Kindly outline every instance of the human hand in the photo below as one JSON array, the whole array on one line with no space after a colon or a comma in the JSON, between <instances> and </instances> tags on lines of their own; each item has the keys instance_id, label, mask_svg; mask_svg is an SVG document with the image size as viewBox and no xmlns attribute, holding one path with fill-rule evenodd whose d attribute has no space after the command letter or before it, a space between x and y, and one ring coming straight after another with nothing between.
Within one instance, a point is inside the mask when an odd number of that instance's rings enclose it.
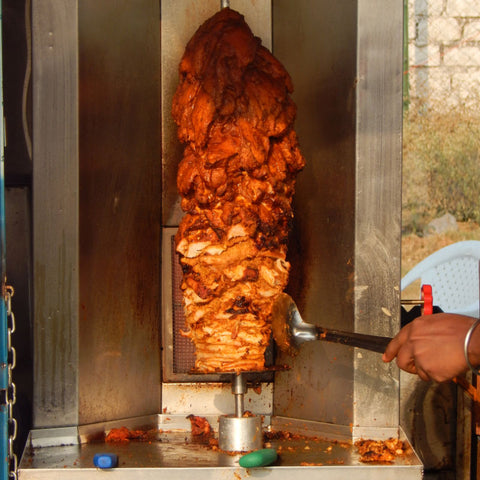
<instances>
[{"instance_id":1,"label":"human hand","mask_svg":"<svg viewBox=\"0 0 480 480\"><path fill-rule=\"evenodd\" d=\"M475 320L470 317L456 314L438 313L439 314L425 315L417 318L400 330L387 347L382 357L384 362L389 362L396 358L397 365L402 369L410 373L416 374L425 381L434 380L438 382L444 382L464 373L468 370L464 354L464 346L465 336ZM473 332L469 348L469 359L473 365L480 363L480 327Z\"/></svg>"}]
</instances>

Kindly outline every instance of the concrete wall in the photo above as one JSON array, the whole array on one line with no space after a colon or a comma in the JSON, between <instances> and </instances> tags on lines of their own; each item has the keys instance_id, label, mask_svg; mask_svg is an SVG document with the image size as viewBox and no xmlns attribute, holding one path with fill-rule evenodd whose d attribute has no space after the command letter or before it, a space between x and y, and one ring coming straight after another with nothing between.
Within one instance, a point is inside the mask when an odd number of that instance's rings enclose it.
<instances>
[{"instance_id":1,"label":"concrete wall","mask_svg":"<svg viewBox=\"0 0 480 480\"><path fill-rule=\"evenodd\" d=\"M480 97L480 2L476 0L408 0L408 66L410 98L413 104L426 103L433 108L441 110L459 107L478 108Z\"/></svg>"}]
</instances>

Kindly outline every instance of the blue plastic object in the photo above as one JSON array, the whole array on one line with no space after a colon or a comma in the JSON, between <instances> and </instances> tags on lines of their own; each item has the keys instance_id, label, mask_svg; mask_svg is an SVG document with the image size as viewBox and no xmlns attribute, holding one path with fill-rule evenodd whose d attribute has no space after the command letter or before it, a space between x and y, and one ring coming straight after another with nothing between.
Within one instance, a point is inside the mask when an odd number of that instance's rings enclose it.
<instances>
[{"instance_id":1,"label":"blue plastic object","mask_svg":"<svg viewBox=\"0 0 480 480\"><path fill-rule=\"evenodd\" d=\"M244 468L254 468L267 466L271 464L277 460L277 453L275 449L267 448L265 449L261 449L247 454L241 457L239 461L240 466Z\"/></svg>"},{"instance_id":2,"label":"blue plastic object","mask_svg":"<svg viewBox=\"0 0 480 480\"><path fill-rule=\"evenodd\" d=\"M99 453L94 455L93 461L94 465L98 468L105 469L115 468L118 464L118 455L111 453Z\"/></svg>"}]
</instances>

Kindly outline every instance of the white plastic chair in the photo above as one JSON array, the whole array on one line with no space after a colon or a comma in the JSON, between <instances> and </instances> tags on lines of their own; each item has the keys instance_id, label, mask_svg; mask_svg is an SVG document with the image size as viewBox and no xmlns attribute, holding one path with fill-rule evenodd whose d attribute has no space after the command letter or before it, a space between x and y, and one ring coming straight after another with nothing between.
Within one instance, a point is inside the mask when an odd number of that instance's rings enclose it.
<instances>
[{"instance_id":1,"label":"white plastic chair","mask_svg":"<svg viewBox=\"0 0 480 480\"><path fill-rule=\"evenodd\" d=\"M461 241L438 250L420 262L401 279L401 291L416 280L420 279L422 285L429 283L432 287L433 304L439 307L445 312L463 314L479 318L479 277L480 241Z\"/></svg>"}]
</instances>

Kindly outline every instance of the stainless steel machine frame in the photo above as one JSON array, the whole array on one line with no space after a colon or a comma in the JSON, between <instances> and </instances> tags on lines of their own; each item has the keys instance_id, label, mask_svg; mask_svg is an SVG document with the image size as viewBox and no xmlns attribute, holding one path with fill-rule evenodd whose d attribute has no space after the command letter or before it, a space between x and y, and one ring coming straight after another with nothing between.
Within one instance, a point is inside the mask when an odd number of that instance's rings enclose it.
<instances>
[{"instance_id":1,"label":"stainless steel machine frame","mask_svg":"<svg viewBox=\"0 0 480 480\"><path fill-rule=\"evenodd\" d=\"M162 253L162 233L178 226L181 213L174 179L181 152L169 108L177 80L177 66L186 43L198 26L219 8L219 0L150 0L102 2L95 0L32 0L33 43L34 213L34 439L58 430L75 439L81 427L161 414L231 414L234 409L229 385L183 378L174 382L164 376L169 364L163 352L169 349L168 275L172 259ZM294 225L289 252L292 268L290 289L306 321L340 329L390 336L399 328L400 289L402 69L402 4L395 0L358 0L354 2L333 2L325 0L231 0L231 7L243 13L252 29L285 65L293 79L298 110L296 128L308 166L298 177ZM279 355L278 363L288 363L291 369L275 373L274 383L263 383L261 395L251 394L252 412L330 426L351 438L399 435L399 385L396 367L382 364L379 354L323 343L304 345L295 360ZM402 469L397 478L421 478L421 464L417 460ZM24 461L19 472L23 478L47 478ZM330 466L317 478L339 478L341 466ZM356 464L359 479L373 472ZM184 479L188 468L177 473ZM150 469L141 470L146 479Z\"/></svg>"}]
</instances>

